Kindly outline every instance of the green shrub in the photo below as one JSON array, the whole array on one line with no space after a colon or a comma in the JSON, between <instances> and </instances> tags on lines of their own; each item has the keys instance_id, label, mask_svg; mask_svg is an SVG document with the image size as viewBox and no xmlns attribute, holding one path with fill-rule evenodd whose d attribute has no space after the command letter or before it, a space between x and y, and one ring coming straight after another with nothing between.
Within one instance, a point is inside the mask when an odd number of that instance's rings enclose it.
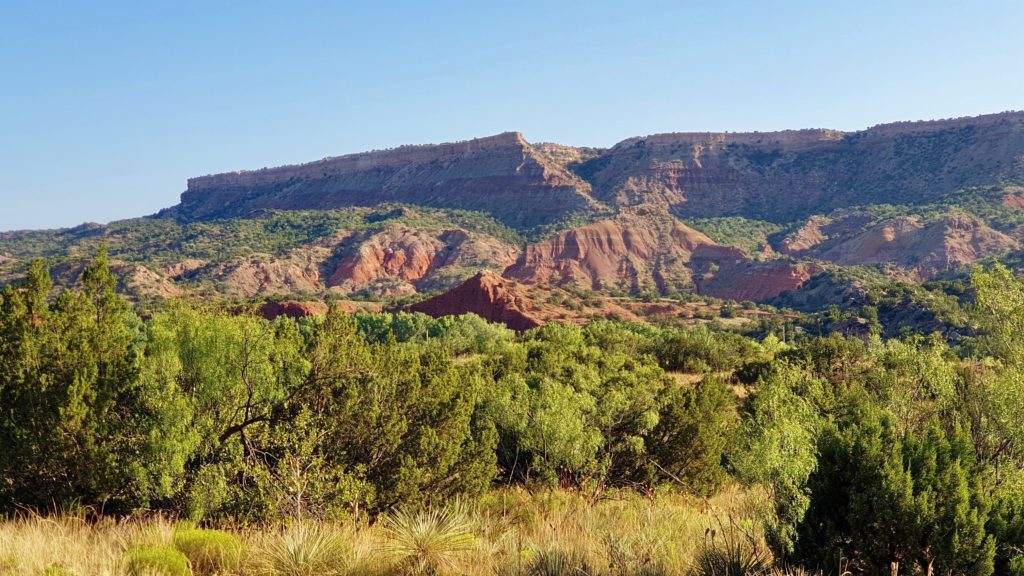
<instances>
[{"instance_id":1,"label":"green shrub","mask_svg":"<svg viewBox=\"0 0 1024 576\"><path fill-rule=\"evenodd\" d=\"M147 546L128 549L124 555L124 563L127 574L131 576L191 576L188 558L181 552L170 546Z\"/></svg>"},{"instance_id":2,"label":"green shrub","mask_svg":"<svg viewBox=\"0 0 1024 576\"><path fill-rule=\"evenodd\" d=\"M232 534L214 530L187 529L176 531L174 538L174 546L188 558L194 572L200 575L220 573L231 570L237 566L241 559L242 553L242 542Z\"/></svg>"}]
</instances>

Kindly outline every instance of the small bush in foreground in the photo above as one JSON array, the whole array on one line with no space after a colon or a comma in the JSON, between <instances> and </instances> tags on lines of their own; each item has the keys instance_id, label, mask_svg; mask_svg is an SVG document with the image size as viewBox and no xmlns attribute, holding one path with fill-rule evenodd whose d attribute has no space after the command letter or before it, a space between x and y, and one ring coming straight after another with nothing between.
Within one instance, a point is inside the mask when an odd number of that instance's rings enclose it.
<instances>
[{"instance_id":1,"label":"small bush in foreground","mask_svg":"<svg viewBox=\"0 0 1024 576\"><path fill-rule=\"evenodd\" d=\"M241 560L242 552L242 542L232 534L215 530L186 529L177 531L174 536L174 546L186 556L191 564L193 570L196 574L203 575L227 572L235 568Z\"/></svg>"},{"instance_id":2,"label":"small bush in foreground","mask_svg":"<svg viewBox=\"0 0 1024 576\"><path fill-rule=\"evenodd\" d=\"M181 552L169 546L152 546L150 547L138 547L130 549L124 553L124 560L126 572L132 576L192 576L187 557Z\"/></svg>"}]
</instances>

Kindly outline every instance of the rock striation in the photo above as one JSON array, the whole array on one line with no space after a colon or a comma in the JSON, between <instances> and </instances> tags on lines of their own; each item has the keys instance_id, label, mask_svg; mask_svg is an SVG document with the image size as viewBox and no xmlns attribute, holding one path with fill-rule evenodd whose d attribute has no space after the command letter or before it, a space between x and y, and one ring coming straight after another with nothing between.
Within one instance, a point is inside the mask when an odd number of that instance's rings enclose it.
<instances>
[{"instance_id":1,"label":"rock striation","mask_svg":"<svg viewBox=\"0 0 1024 576\"><path fill-rule=\"evenodd\" d=\"M396 149L333 157L306 164L191 178L179 206L166 213L181 219L199 219L237 216L267 209L304 210L400 203L436 207L483 211L510 225L524 227L551 223L571 213L592 212L600 209L589 195L589 185L546 155L536 152L518 132L507 133L451 144L400 147Z\"/></svg>"},{"instance_id":2,"label":"rock striation","mask_svg":"<svg viewBox=\"0 0 1024 576\"><path fill-rule=\"evenodd\" d=\"M444 279L456 275L466 276L461 270L488 268L501 270L514 262L519 252L518 247L509 245L491 237L458 229L442 230L415 228L396 223L370 236L354 239L355 248L340 260L326 283L334 291L352 293L377 287L376 292L391 295L415 294L419 289L440 285L446 288Z\"/></svg>"},{"instance_id":3,"label":"rock striation","mask_svg":"<svg viewBox=\"0 0 1024 576\"><path fill-rule=\"evenodd\" d=\"M694 217L738 215L780 223L849 206L886 203L913 204L929 201L962 188L999 182L1024 182L1024 112L1012 112L978 117L884 125L857 132L840 132L832 130L804 130L767 133L697 133L663 134L626 140L574 168L591 184L594 198L613 206L655 204L667 206L680 216Z\"/></svg>"}]
</instances>

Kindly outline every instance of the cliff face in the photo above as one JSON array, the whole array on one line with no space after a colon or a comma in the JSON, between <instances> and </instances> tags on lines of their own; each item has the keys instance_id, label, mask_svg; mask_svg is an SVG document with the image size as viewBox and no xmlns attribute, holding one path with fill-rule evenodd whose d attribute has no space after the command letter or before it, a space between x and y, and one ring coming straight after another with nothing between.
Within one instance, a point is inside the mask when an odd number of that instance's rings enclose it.
<instances>
[{"instance_id":1,"label":"cliff face","mask_svg":"<svg viewBox=\"0 0 1024 576\"><path fill-rule=\"evenodd\" d=\"M706 235L687 226L668 215L647 209L623 213L617 218L566 231L549 240L527 246L519 260L505 271L505 276L525 283L599 290L613 289L636 292L652 289L664 293L692 291L721 298L762 301L774 298L785 292L798 289L809 278L822 270L822 266L801 264L780 260L765 262L755 261L740 249L717 244Z\"/></svg>"},{"instance_id":2,"label":"cliff face","mask_svg":"<svg viewBox=\"0 0 1024 576\"><path fill-rule=\"evenodd\" d=\"M734 260L745 259L746 255L740 250L718 245L705 235L664 214L647 210L642 213L622 214L617 218L565 231L546 241L527 246L521 258L505 272L505 276L530 283L547 284L597 290L615 289L635 292L647 288L664 291L689 287L691 274L687 266L694 258Z\"/></svg>"},{"instance_id":3,"label":"cliff face","mask_svg":"<svg viewBox=\"0 0 1024 576\"><path fill-rule=\"evenodd\" d=\"M592 184L594 197L611 205L657 204L670 207L677 215L696 217L736 215L785 223L799 217L850 206L877 203L911 204L925 202L961 188L1003 181L1024 181L1024 112L941 121L897 123L849 133L826 130L808 130L767 133L705 133L665 134L625 140L603 154L579 164L574 169Z\"/></svg>"},{"instance_id":4,"label":"cliff face","mask_svg":"<svg viewBox=\"0 0 1024 576\"><path fill-rule=\"evenodd\" d=\"M960 214L951 214L922 222L918 218L902 216L874 221L870 213L839 213L831 218L813 217L780 243L780 252L788 255L827 261L841 265L887 265L899 267L917 279L931 279L941 274L976 262L987 257L997 257L1020 249L1019 242L1006 234L993 229L977 218Z\"/></svg>"},{"instance_id":5,"label":"cliff face","mask_svg":"<svg viewBox=\"0 0 1024 576\"><path fill-rule=\"evenodd\" d=\"M404 225L390 225L380 232L366 237L353 239L357 246L353 251L342 257L326 282L332 292L352 293L367 290L378 294L395 295L413 294L423 288L446 288L481 268L502 269L514 262L519 251L517 247L509 245L490 237L457 229L447 230L435 230L411 228Z\"/></svg>"},{"instance_id":6,"label":"cliff face","mask_svg":"<svg viewBox=\"0 0 1024 576\"><path fill-rule=\"evenodd\" d=\"M192 178L173 214L178 218L197 219L243 215L263 209L326 209L353 206L371 206L389 202L487 212L499 220L516 227L527 227L550 223L569 214L591 212L600 209L589 195L589 186L548 156L537 152L516 132L457 143L426 146L415 146L330 158L307 164Z\"/></svg>"},{"instance_id":7,"label":"cliff face","mask_svg":"<svg viewBox=\"0 0 1024 576\"><path fill-rule=\"evenodd\" d=\"M781 223L850 206L877 203L919 204L964 187L1002 182L1024 182L1024 113L1016 112L959 119L882 125L856 132L815 129L762 133L674 133L627 139L609 149L581 148L548 143L533 145L514 132L457 143L400 148L328 158L307 164L192 178L179 206L166 213L185 220L237 216L268 209L318 209L374 205L387 202L482 211L517 229L530 229L581 214L599 214L630 206L658 204L685 218L738 215Z\"/></svg>"}]
</instances>

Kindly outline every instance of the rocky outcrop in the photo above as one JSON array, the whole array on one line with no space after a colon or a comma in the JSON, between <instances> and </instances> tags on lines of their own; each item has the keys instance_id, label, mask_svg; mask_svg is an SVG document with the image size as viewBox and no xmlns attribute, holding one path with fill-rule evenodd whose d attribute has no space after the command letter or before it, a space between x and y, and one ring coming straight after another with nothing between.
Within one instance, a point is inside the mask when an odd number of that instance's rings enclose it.
<instances>
[{"instance_id":1,"label":"rocky outcrop","mask_svg":"<svg viewBox=\"0 0 1024 576\"><path fill-rule=\"evenodd\" d=\"M162 275L142 265L117 262L113 262L110 269L118 278L122 290L137 297L164 298L175 298L183 296L186 292L169 279Z\"/></svg>"},{"instance_id":2,"label":"rocky outcrop","mask_svg":"<svg viewBox=\"0 0 1024 576\"><path fill-rule=\"evenodd\" d=\"M205 275L219 284L223 293L233 296L245 297L291 295L314 295L322 292L321 267L331 255L329 248L313 247L296 251L284 257L279 258L268 255L258 255L239 261L231 261L214 266Z\"/></svg>"},{"instance_id":3,"label":"rocky outcrop","mask_svg":"<svg viewBox=\"0 0 1024 576\"><path fill-rule=\"evenodd\" d=\"M898 217L876 224L853 236L834 243L815 256L842 265L865 264L893 264L909 270L921 278L931 278L941 273L974 263L987 256L998 256L1020 248L1018 242L1008 236L989 227L976 218L964 215L949 215L924 224L914 218Z\"/></svg>"},{"instance_id":4,"label":"rocky outcrop","mask_svg":"<svg viewBox=\"0 0 1024 576\"><path fill-rule=\"evenodd\" d=\"M519 251L517 247L506 244L493 238L457 229L445 230L421 229L396 224L366 238L356 240L358 246L349 254L342 258L328 279L328 286L343 293L352 293L376 286L386 290L389 295L414 294L421 283L471 267L503 269L515 261Z\"/></svg>"},{"instance_id":5,"label":"rocky outcrop","mask_svg":"<svg viewBox=\"0 0 1024 576\"><path fill-rule=\"evenodd\" d=\"M519 261L505 271L505 276L529 283L576 287L597 290L617 289L637 291L645 288L666 289L669 284L689 285L690 272L686 265L694 259L733 260L745 259L746 255L738 249L718 245L705 235L664 214L652 211L625 215L563 232L548 240L527 246Z\"/></svg>"},{"instance_id":6,"label":"rocky outcrop","mask_svg":"<svg viewBox=\"0 0 1024 576\"><path fill-rule=\"evenodd\" d=\"M449 292L411 306L409 310L423 313L435 317L472 313L478 315L491 322L502 323L517 331L523 331L540 326L543 322L542 317L535 311L535 307L525 295L517 283L492 272L481 272L468 280L457 288Z\"/></svg>"},{"instance_id":7,"label":"rocky outcrop","mask_svg":"<svg viewBox=\"0 0 1024 576\"><path fill-rule=\"evenodd\" d=\"M697 293L724 299L759 302L774 299L785 293L797 290L814 275L823 272L824 268L818 264L795 263L783 260L772 260L759 262L745 261L726 263L715 267L715 271L697 280Z\"/></svg>"},{"instance_id":8,"label":"rocky outcrop","mask_svg":"<svg viewBox=\"0 0 1024 576\"><path fill-rule=\"evenodd\" d=\"M322 209L395 203L483 211L508 224L519 227L529 227L552 222L573 213L592 212L600 209L589 196L589 185L549 157L536 152L519 133L510 132L490 137L449 144L407 147L329 158L308 164L191 178L180 205L165 214L182 219L197 219L243 215L266 209Z\"/></svg>"}]
</instances>

